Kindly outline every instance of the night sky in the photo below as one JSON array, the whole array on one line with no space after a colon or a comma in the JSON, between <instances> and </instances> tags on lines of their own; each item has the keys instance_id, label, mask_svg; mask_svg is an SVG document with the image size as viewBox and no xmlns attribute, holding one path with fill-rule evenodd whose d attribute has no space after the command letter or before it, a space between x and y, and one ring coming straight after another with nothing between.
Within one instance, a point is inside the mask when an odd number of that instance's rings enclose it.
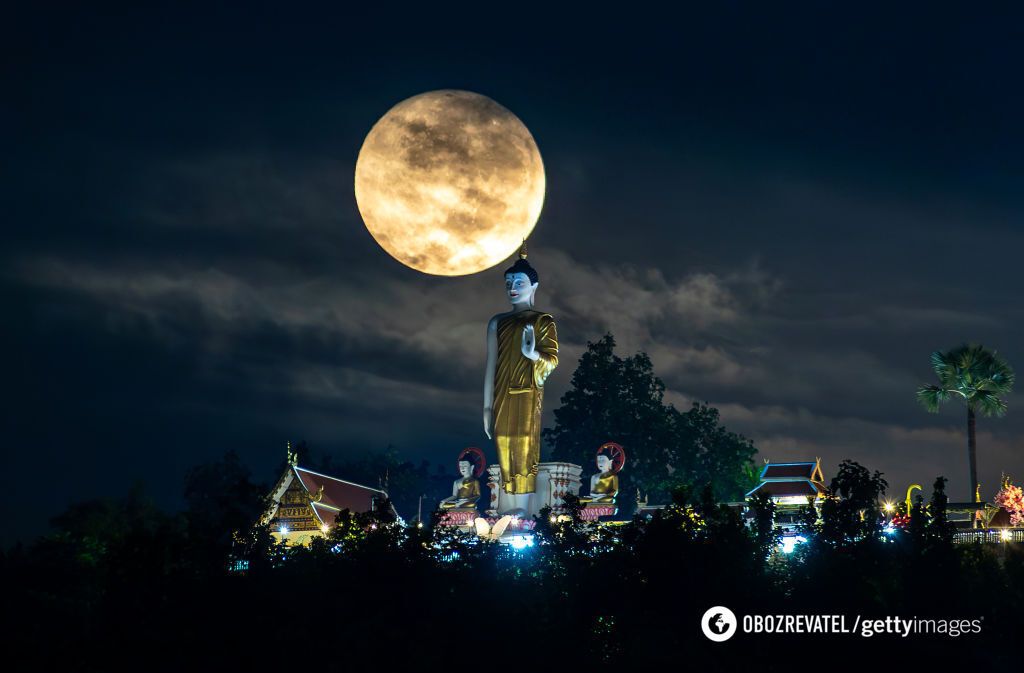
<instances>
[{"instance_id":1,"label":"night sky","mask_svg":"<svg viewBox=\"0 0 1024 673\"><path fill-rule=\"evenodd\" d=\"M994 347L1024 371L1020 267L1024 202L1020 17L961 14L932 3L904 16L850 5L849 13L728 3L711 14L669 14L630 3L557 14L555 7L423 4L420 13L382 2L379 9L210 7L146 3L146 9L49 8L7 17L3 30L2 297L4 542L45 532L48 518L78 499L124 494L139 481L162 506L177 507L185 469L235 448L261 481L273 481L289 438L340 458L395 445L408 457L450 463L464 445L485 445L480 418L486 319L506 306L500 267L471 277L429 277L402 267L377 246L359 219L352 188L355 159L364 136L387 108L412 95L439 88L467 89L490 96L517 114L533 133L544 158L549 189L529 257L542 276L538 304L557 316L563 363L548 383L547 421L587 342L612 330L623 354L645 349L678 407L703 399L720 408L725 425L754 439L763 459L822 459L827 478L847 456L885 473L897 498L909 484L947 475L954 500L968 497L964 409L951 403L937 416L922 411L914 388L933 379L928 353L973 340ZM983 497L992 497L1002 471L1024 480L1024 411L1013 394L1006 419L979 419L979 466Z\"/></svg>"}]
</instances>

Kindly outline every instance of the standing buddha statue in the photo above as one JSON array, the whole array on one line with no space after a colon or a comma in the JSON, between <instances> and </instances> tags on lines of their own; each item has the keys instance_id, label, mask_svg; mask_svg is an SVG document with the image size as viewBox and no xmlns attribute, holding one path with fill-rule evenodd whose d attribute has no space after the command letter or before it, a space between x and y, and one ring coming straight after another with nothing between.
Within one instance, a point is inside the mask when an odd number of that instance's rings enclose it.
<instances>
[{"instance_id":1,"label":"standing buddha statue","mask_svg":"<svg viewBox=\"0 0 1024 673\"><path fill-rule=\"evenodd\" d=\"M540 436L544 383L558 363L558 346L555 322L551 315L534 309L535 294L539 284L539 274L527 261L525 241L517 261L505 273L506 295L512 306L511 311L496 315L489 321L487 331L487 362L484 387L483 421L485 434L494 439L499 463L502 488L514 504L512 513L524 513L528 510L529 496L534 492L540 454Z\"/></svg>"}]
</instances>

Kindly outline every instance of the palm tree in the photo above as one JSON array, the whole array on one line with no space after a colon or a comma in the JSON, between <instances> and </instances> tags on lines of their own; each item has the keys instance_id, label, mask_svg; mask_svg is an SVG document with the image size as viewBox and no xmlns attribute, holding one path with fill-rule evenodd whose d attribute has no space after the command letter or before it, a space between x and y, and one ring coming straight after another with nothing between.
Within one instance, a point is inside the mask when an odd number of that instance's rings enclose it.
<instances>
[{"instance_id":1,"label":"palm tree","mask_svg":"<svg viewBox=\"0 0 1024 673\"><path fill-rule=\"evenodd\" d=\"M955 397L964 402L967 409L968 453L971 489L970 500L975 500L978 489L976 450L976 416L978 412L986 416L1004 416L1008 405L1000 396L1009 393L1012 389L1015 377L1013 370L1009 364L994 351L977 344L966 344L945 353L938 351L932 353L931 362L939 381L939 385L923 385L917 389L917 399L930 412L936 413L943 402Z\"/></svg>"}]
</instances>

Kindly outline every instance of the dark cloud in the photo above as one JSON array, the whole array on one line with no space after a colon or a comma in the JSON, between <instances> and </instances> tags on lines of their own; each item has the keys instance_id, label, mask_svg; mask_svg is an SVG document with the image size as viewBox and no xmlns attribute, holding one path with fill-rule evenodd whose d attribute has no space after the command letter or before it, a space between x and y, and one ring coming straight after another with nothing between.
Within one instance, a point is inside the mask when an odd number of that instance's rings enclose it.
<instances>
[{"instance_id":1,"label":"dark cloud","mask_svg":"<svg viewBox=\"0 0 1024 673\"><path fill-rule=\"evenodd\" d=\"M150 6L103 19L78 11L14 16L4 111L11 135L5 149L2 299L7 310L0 336L9 358L8 473L46 476L14 480L3 501L17 516L6 537L42 531L45 519L72 499L123 492L139 478L165 503L175 503L183 469L234 447L268 480L287 439L306 438L325 450L347 455L395 443L410 454L445 462L461 446L484 442L479 424L484 322L502 306L501 268L461 279L423 276L391 261L361 225L352 192L354 159L369 128L393 104L415 93L449 87L480 91L517 113L536 138L547 168L548 194L529 256L542 275L540 304L556 314L564 353L548 394L549 415L587 341L612 330L624 351L647 350L677 404L706 399L771 457L823 456L828 467L849 456L888 474L898 497L906 484L949 475L954 497L966 496L961 408L926 415L913 400L914 386L929 380L928 353L967 340L984 341L1024 368L1018 253L1022 246L1022 91L1013 85L1020 46L1005 34L1019 17L949 19L888 11L884 22L840 14L722 9L673 17L627 14L613 26L552 15L529 36L479 32L453 18L431 31L418 19L382 30L374 13L317 20L205 9L201 16L176 6L173 12ZM1001 472L1024 475L1024 419L1011 395L1009 416L979 422L982 491L995 489Z\"/></svg>"}]
</instances>

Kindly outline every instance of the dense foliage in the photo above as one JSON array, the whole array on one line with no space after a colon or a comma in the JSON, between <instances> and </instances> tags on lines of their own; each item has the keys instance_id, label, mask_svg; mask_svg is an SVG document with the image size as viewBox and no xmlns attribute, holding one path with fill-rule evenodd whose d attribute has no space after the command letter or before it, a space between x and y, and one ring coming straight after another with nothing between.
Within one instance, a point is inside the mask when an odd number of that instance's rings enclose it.
<instances>
[{"instance_id":1,"label":"dense foliage","mask_svg":"<svg viewBox=\"0 0 1024 673\"><path fill-rule=\"evenodd\" d=\"M3 605L9 641L18 645L5 656L26 655L40 671L57 664L74 671L109 671L129 664L144 670L353 670L471 670L574 669L669 670L793 670L794 658L833 670L883 669L940 656L946 667L971 663L971 670L988 670L1014 661L1024 590L1024 554L1019 544L954 546L943 514L944 480L937 480L930 507L916 503L904 530L881 531L876 509L885 481L855 463L844 463L832 484L835 498L805 517L806 542L790 554L779 553L770 500L753 501L754 519L745 523L732 508L717 504L711 491L677 490L673 504L649 519L595 530L580 522L575 501L566 520L539 517L535 545L519 551L430 525L402 527L382 514L342 514L329 537L306 548L275 546L266 530L258 527L238 537L230 555L222 546L245 502L202 495L224 491L251 494L245 470L235 470L236 484L218 483L221 476L202 469L189 474L189 511L172 515L155 510L140 494L76 506L55 521L54 535L2 553L0 571L7 583ZM776 636L739 634L727 643L711 643L700 633L699 620L706 608L728 606L738 614L834 614L880 618L888 616L982 619L983 633L959 636Z\"/></svg>"},{"instance_id":2,"label":"dense foliage","mask_svg":"<svg viewBox=\"0 0 1024 673\"><path fill-rule=\"evenodd\" d=\"M651 502L667 502L672 491L683 486L698 488L710 483L715 497L723 501L741 500L745 492L755 485L752 459L756 451L751 441L726 429L720 424L718 410L705 404L695 403L684 413L664 401L665 384L654 374L651 359L643 352L624 358L615 354L615 339L608 333L597 342L589 343L573 375L570 388L561 399L561 406L554 410L555 426L544 430L544 438L552 448L552 458L583 465L587 471L593 469L595 451L603 442L614 441L624 446L629 458L628 466L620 475L624 505L634 500L637 490Z\"/></svg>"}]
</instances>

